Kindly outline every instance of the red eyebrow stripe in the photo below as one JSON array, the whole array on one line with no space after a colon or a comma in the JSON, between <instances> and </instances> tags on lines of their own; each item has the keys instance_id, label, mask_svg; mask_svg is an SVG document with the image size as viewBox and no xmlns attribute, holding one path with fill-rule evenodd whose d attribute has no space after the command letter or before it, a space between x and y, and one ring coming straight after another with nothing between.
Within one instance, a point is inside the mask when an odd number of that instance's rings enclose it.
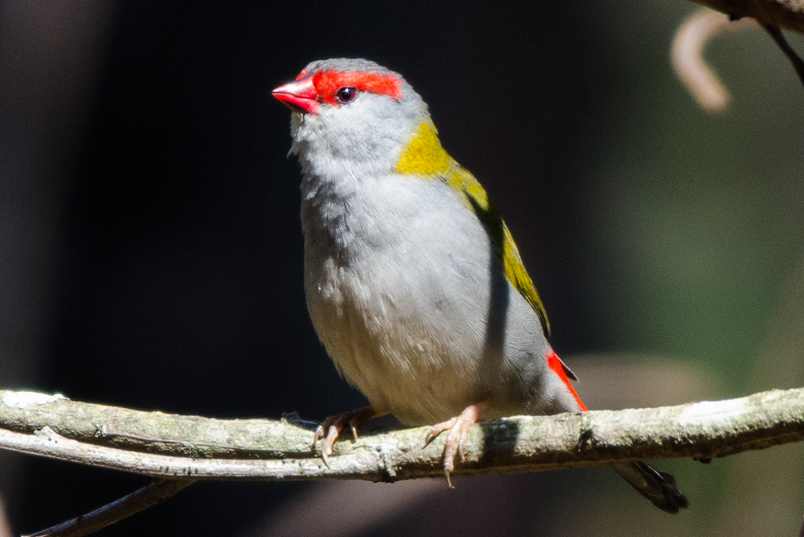
<instances>
[{"instance_id":1,"label":"red eyebrow stripe","mask_svg":"<svg viewBox=\"0 0 804 537\"><path fill-rule=\"evenodd\" d=\"M376 73L351 71L347 72L340 72L332 69L316 72L313 76L313 84L316 90L323 100L331 104L337 104L334 94L340 87L354 87L359 90L388 95L397 100L401 97L401 81L396 75Z\"/></svg>"}]
</instances>

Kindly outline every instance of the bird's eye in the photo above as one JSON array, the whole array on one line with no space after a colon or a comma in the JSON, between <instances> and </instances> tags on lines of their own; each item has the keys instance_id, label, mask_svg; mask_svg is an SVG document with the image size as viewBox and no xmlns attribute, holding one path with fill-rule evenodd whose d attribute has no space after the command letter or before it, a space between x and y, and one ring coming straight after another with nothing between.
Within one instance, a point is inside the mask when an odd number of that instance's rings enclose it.
<instances>
[{"instance_id":1,"label":"bird's eye","mask_svg":"<svg viewBox=\"0 0 804 537\"><path fill-rule=\"evenodd\" d=\"M342 104L346 104L353 101L356 97L359 91L354 87L340 87L335 93L335 97L338 102Z\"/></svg>"}]
</instances>

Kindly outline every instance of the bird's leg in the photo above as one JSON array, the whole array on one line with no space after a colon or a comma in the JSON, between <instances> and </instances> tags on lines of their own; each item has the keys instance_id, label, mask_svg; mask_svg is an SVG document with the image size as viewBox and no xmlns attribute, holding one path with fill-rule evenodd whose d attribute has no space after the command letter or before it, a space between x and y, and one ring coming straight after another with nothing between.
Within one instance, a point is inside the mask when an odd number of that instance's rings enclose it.
<instances>
[{"instance_id":1,"label":"bird's leg","mask_svg":"<svg viewBox=\"0 0 804 537\"><path fill-rule=\"evenodd\" d=\"M352 431L354 438L358 438L357 431L357 427L368 423L371 418L375 416L375 410L370 406L366 406L352 411L333 416L328 417L319 425L314 434L312 445L313 449L316 442L324 436L326 430L326 435L321 449L322 457L326 465L329 466L328 460L328 456L332 454L333 446L343 427L348 423Z\"/></svg>"},{"instance_id":2,"label":"bird's leg","mask_svg":"<svg viewBox=\"0 0 804 537\"><path fill-rule=\"evenodd\" d=\"M454 468L454 458L456 449L461 461L465 460L464 448L468 437L469 430L478 420L481 413L490 403L489 401L483 401L466 407L459 415L448 420L434 425L428 434L425 440L426 443L437 436L442 432L449 431L446 438L444 453L444 469L447 483L450 488L454 488L450 479L450 473Z\"/></svg>"}]
</instances>

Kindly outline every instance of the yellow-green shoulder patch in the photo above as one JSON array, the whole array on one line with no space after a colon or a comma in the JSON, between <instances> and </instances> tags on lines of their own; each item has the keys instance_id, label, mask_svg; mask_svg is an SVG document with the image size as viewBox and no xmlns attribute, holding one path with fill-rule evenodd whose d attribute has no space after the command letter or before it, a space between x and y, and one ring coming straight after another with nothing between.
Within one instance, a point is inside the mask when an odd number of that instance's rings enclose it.
<instances>
[{"instance_id":1,"label":"yellow-green shoulder patch","mask_svg":"<svg viewBox=\"0 0 804 537\"><path fill-rule=\"evenodd\" d=\"M453 162L451 158L444 150L439 142L434 124L429 120L421 122L417 131L403 150L395 166L395 171L399 173L432 176L442 174L448 171Z\"/></svg>"}]
</instances>

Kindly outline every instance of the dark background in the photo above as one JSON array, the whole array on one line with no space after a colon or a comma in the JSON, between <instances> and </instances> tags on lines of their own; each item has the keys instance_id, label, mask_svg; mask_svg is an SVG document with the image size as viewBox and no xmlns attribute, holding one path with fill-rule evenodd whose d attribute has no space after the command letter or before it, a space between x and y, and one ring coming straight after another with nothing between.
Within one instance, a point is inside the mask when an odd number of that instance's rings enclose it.
<instances>
[{"instance_id":1,"label":"dark background","mask_svg":"<svg viewBox=\"0 0 804 537\"><path fill-rule=\"evenodd\" d=\"M275 417L294 409L310 420L362 405L365 400L339 378L311 328L303 298L298 164L287 157L290 111L270 97L271 89L291 79L312 59L365 56L402 73L428 103L446 150L480 179L505 217L549 311L555 347L582 379L579 390L591 407L647 406L740 395L762 389L801 385L804 323L804 156L801 124L804 91L771 39L754 29L716 39L708 54L734 96L731 113L714 117L699 110L672 74L668 57L674 30L695 7L683 0L609 3L467 2L162 2L0 2L0 387L62 393L75 400L224 418ZM656 510L605 469L457 479L455 492L435 480L414 484L201 483L160 506L102 531L97 535L419 535L448 533L468 535L741 535L791 533L800 526L802 463L799 445L702 465L686 460L664 462L693 502L691 511L672 518ZM0 454L0 493L13 531L31 532L88 511L148 482L140 477L11 454Z\"/></svg>"}]
</instances>

